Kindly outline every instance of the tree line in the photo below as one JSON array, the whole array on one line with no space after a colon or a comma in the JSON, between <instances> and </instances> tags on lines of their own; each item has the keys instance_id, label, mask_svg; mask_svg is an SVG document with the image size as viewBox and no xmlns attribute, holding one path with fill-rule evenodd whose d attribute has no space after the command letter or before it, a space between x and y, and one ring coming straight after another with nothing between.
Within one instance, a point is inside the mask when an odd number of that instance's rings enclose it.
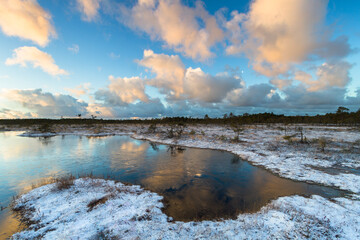
<instances>
[{"instance_id":1,"label":"tree line","mask_svg":"<svg viewBox=\"0 0 360 240\"><path fill-rule=\"evenodd\" d=\"M5 125L20 125L53 124L177 124L181 123L186 124L271 124L275 123L288 124L323 124L346 125L360 125L360 109L355 112L350 112L348 108L340 106L335 113L318 114L314 116L303 115L291 116L285 116L284 114L264 113L251 114L245 113L241 115L234 115L233 113L225 114L220 118L211 118L206 114L203 118L183 117L168 117L148 119L120 120L122 119L103 119L92 116L91 118L81 118L81 116L77 118L45 119L47 118L16 119L0 119L0 124Z\"/></svg>"}]
</instances>

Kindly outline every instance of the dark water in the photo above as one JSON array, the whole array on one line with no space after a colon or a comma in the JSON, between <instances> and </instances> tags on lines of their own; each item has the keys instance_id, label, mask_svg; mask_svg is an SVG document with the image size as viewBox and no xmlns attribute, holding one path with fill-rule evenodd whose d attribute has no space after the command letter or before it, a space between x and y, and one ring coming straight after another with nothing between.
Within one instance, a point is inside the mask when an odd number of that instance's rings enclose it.
<instances>
[{"instance_id":1,"label":"dark water","mask_svg":"<svg viewBox=\"0 0 360 240\"><path fill-rule=\"evenodd\" d=\"M253 212L258 210L268 202L279 197L297 194L302 195L317 194L326 197L341 196L342 192L330 188L287 180L276 176L263 169L253 166L230 153L213 150L195 149L188 148L178 149L145 141L135 140L126 136L117 136L97 138L91 138L75 136L58 136L50 138L33 138L19 137L16 132L2 132L0 136L0 198L1 206L5 207L10 203L12 196L30 189L31 185L45 179L70 173L74 175L91 173L96 176L106 177L134 184L138 184L165 197L164 202L166 206L165 213L177 220L195 220L221 218L232 218L242 212ZM0 215L0 239L18 230L18 222L6 208Z\"/></svg>"}]
</instances>

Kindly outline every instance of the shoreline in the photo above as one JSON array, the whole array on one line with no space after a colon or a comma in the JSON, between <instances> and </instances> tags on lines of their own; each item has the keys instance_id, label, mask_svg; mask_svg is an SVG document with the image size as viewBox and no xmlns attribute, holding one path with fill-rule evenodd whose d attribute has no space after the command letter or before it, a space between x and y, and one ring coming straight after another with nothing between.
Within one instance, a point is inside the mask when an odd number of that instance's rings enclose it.
<instances>
[{"instance_id":1,"label":"shoreline","mask_svg":"<svg viewBox=\"0 0 360 240\"><path fill-rule=\"evenodd\" d=\"M231 144L230 140L234 135L233 131L226 127L217 125L209 125L188 126L187 133L186 132L179 138L166 138L166 131L171 126L163 125L158 127L158 132L152 133L146 132L149 126L139 125L124 125L115 125L103 126L94 133L94 129L88 127L84 128L79 128L79 126L66 126L65 131L52 133L40 133L28 131L21 129L25 133L18 135L25 137L49 137L61 135L76 135L88 137L103 137L117 135L126 135L139 140L145 140L156 143L204 149L220 150L229 152L238 156L254 166L260 167L280 177L297 181L331 187L350 192L356 194L360 193L360 131L355 133L351 132L353 135L349 142L344 142L347 136L345 132L349 132L353 127L341 127L307 126L302 124L301 126L305 128L319 128L318 132L327 134L332 131L336 131L340 129L344 130L340 139L331 139L334 135L328 136L329 142L327 147L331 152L333 147L335 150L338 146L329 146L331 142L336 143L336 141L350 148L356 144L356 152L351 154L342 152L337 150L329 153L325 153L319 152L317 143L299 144L299 139L295 137L292 143L284 141L281 135L272 133L269 138L269 133L260 134L249 141L247 139L262 130L256 129L252 132L250 131L240 136L240 142ZM204 134L189 135L189 131L207 128ZM260 127L256 125L247 125L247 129ZM219 136L226 136L227 140L218 140ZM275 148L280 146L277 150L267 149L268 145ZM359 174L355 174L351 172L354 168ZM269 129L277 129L276 125ZM309 141L315 139L308 137ZM266 130L268 127L261 126ZM295 127L300 125L292 125ZM288 131L292 133L290 128Z\"/></svg>"},{"instance_id":2,"label":"shoreline","mask_svg":"<svg viewBox=\"0 0 360 240\"><path fill-rule=\"evenodd\" d=\"M280 130L273 128L260 128L256 126L247 126L237 143L230 142L235 133L224 126L188 126L186 130L181 136L173 138L166 138L170 126L157 126L157 132L148 133L148 126L140 126L128 127L124 132L124 126L102 126L103 132L93 133L91 129L67 128L66 131L54 133L45 133L27 132L21 136L26 137L50 137L60 135L75 135L89 137L103 137L117 135L126 135L139 140L146 140L154 143L227 151L237 155L254 166L263 168L275 175L296 181L305 182L352 191L347 196L329 199L314 195L309 198L298 196L281 197L272 201L258 212L249 214L241 214L234 220L191 222L169 222L166 215L160 211L167 222L155 222L145 219L148 223L145 228L154 234L147 235L140 231L144 226L130 234L121 235L118 228L115 233L107 232L107 236L121 236L150 238L154 235L164 238L159 231L148 226L156 223L175 239L186 237L199 238L216 238L222 235L210 235L215 232L231 238L251 235L254 239L269 236L281 238L292 237L304 237L304 232L310 231L310 235L317 238L326 236L339 237L343 239L360 238L360 186L360 176L355 174L360 164L355 160L359 155L356 148L354 153L344 153L336 149L338 142L343 146L353 146L360 138L360 133L355 133L344 127L318 128L317 132L312 134L306 133L310 140L320 133L332 141L327 146L329 153L319 151L317 143L311 142L305 146L295 137L292 143L287 142L276 134ZM317 166L324 167L332 167L330 155L335 152L344 161L344 165L354 169L355 173L343 173L339 170L336 175L313 169ZM260 221L263 227L270 222L283 221L277 225L271 224L265 230L249 223L245 224L249 219ZM282 233L290 234L286 228L289 224L293 226L297 225L299 229L292 229L292 235L286 235ZM127 219L125 225L132 224L140 226L144 220L140 221L132 221ZM15 239L23 239L30 232L24 231L13 236L24 236ZM105 217L109 211L118 211L114 209L104 209L100 216ZM272 144L278 144L279 148L274 151L267 149ZM318 176L310 181L306 176L310 176L315 172ZM190 134L194 129L203 131L199 134ZM35 189L21 197L30 195L39 190ZM314 157L309 160L305 157L314 152ZM41 208L41 201L31 207ZM307 222L308 226L302 225L297 221ZM219 140L219 136L225 136L227 140ZM188 235L181 231L186 226ZM266 161L267 156L276 160ZM292 165L294 160L298 160L297 165ZM311 160L313 165L306 166ZM328 181L331 177L338 180ZM325 223L319 216L326 218ZM323 155L324 159L316 159ZM106 229L113 228L107 225ZM338 161L333 166L338 166ZM343 226L345 221L348 226ZM50 222L46 224L56 224ZM56 230L60 226L56 225Z\"/></svg>"}]
</instances>

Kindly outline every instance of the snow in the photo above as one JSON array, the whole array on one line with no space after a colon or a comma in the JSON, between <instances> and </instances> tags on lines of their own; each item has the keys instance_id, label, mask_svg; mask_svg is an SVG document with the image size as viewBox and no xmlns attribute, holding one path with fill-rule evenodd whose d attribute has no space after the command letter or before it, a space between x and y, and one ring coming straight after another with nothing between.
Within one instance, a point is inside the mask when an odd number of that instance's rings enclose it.
<instances>
[{"instance_id":1,"label":"snow","mask_svg":"<svg viewBox=\"0 0 360 240\"><path fill-rule=\"evenodd\" d=\"M32 239L40 237L44 239L95 239L117 237L123 239L258 239L310 238L317 239L360 239L360 201L343 198L334 199L333 202L319 196L313 196L309 198L298 196L282 197L272 202L255 214L241 214L234 220L190 222L172 222L160 209L164 206L161 202L162 197L154 193L144 190L138 186L128 186L109 180L82 178L74 181L74 185L68 189L58 190L55 183L35 189L17 199L14 209L22 209L25 217L34 222L28 229L12 236L13 239ZM100 204L89 210L88 204L93 200L99 199L105 196L109 199L105 202Z\"/></svg>"},{"instance_id":2,"label":"snow","mask_svg":"<svg viewBox=\"0 0 360 240\"><path fill-rule=\"evenodd\" d=\"M238 155L252 164L263 167L274 173L286 178L334 187L352 192L345 198L327 199L317 196L306 198L299 196L282 197L272 202L255 214L242 214L235 220L192 222L169 222L169 217L161 212L161 196L144 190L137 186L127 186L111 181L84 179L76 180L74 186L67 190L55 191L55 184L41 187L26 194L17 200L17 207L24 207L27 217L33 221L38 221L33 226L23 232L14 235L13 239L29 239L41 236L47 239L65 239L69 238L96 239L103 233L108 237L117 236L126 239L160 239L182 239L186 238L215 239L269 239L298 238L331 239L335 238L348 239L360 239L360 129L351 127L299 125L286 126L286 135L295 135L290 142L283 138L285 134L284 126L279 124L242 126L243 130L239 136L240 142L231 141L236 134L230 127L219 125L188 125L181 137L168 139L167 133L171 126L158 125L155 132L149 133L146 125L128 124L114 124L97 127L62 125L55 127L56 135L80 135L89 136L130 135L134 138L148 140L159 143L191 147L215 149L228 151ZM112 196L105 202L88 212L87 204L91 201L105 196ZM36 137L48 135L29 130L22 135ZM303 133L307 140L305 144L299 142L299 126L303 128ZM323 137L326 141L325 151L321 151L318 140Z\"/></svg>"}]
</instances>

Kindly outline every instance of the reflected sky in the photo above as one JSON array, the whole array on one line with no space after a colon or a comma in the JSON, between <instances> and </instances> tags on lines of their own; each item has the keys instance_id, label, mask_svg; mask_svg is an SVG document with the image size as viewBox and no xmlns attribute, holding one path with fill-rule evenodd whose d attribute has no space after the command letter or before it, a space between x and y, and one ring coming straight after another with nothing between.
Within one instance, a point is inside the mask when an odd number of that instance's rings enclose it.
<instances>
[{"instance_id":1,"label":"reflected sky","mask_svg":"<svg viewBox=\"0 0 360 240\"><path fill-rule=\"evenodd\" d=\"M133 139L127 136L95 137L65 136L59 136L48 138L30 138L17 136L20 132L1 132L0 137L0 198L1 206L6 206L10 203L12 196L30 189L33 185L51 178L68 174L79 175L91 174L101 177L106 177L128 183L139 184L145 188L161 194L167 207L164 211L175 219L183 221L221 218L234 218L240 212L255 212L271 200L283 196L298 194L303 195L318 194L327 197L340 196L342 193L334 189L287 180L276 176L260 168L254 166L232 154L225 152L212 150L172 147ZM16 222L6 209L0 213L0 231L9 233L15 231Z\"/></svg>"}]
</instances>

